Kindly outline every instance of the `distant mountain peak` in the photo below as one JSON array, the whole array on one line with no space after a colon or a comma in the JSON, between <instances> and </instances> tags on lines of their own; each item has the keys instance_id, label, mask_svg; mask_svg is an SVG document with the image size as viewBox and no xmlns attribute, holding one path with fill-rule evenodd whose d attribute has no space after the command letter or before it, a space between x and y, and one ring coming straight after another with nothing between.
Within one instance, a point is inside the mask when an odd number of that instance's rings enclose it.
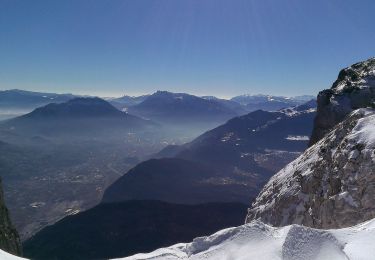
<instances>
[{"instance_id":1,"label":"distant mountain peak","mask_svg":"<svg viewBox=\"0 0 375 260\"><path fill-rule=\"evenodd\" d=\"M36 109L30 113L24 116L28 118L35 117L73 117L71 118L78 117L113 116L120 116L124 114L124 113L118 110L106 101L97 97L78 97L70 100L64 103L58 103L60 104L52 103L47 105Z\"/></svg>"},{"instance_id":2,"label":"distant mountain peak","mask_svg":"<svg viewBox=\"0 0 375 260\"><path fill-rule=\"evenodd\" d=\"M153 96L170 97L183 96L187 96L199 98L200 97L197 97L193 95L186 93L181 93L166 91L159 90L157 91L151 95L151 97Z\"/></svg>"},{"instance_id":3,"label":"distant mountain peak","mask_svg":"<svg viewBox=\"0 0 375 260\"><path fill-rule=\"evenodd\" d=\"M78 97L73 99L72 99L66 102L66 104L71 104L88 105L100 105L105 106L112 107L108 102L98 97Z\"/></svg>"},{"instance_id":4,"label":"distant mountain peak","mask_svg":"<svg viewBox=\"0 0 375 260\"><path fill-rule=\"evenodd\" d=\"M5 129L9 130L14 134L19 134L23 136L30 136L34 139L35 136L61 139L68 137L69 140L78 139L82 140L95 138L97 140L119 139L123 138L124 131L138 131L143 132L143 130L155 129L158 125L152 122L124 112L121 112L105 100L95 97L79 97L63 103L52 103L36 109L29 113L3 122L0 126L0 130Z\"/></svg>"},{"instance_id":5,"label":"distant mountain peak","mask_svg":"<svg viewBox=\"0 0 375 260\"><path fill-rule=\"evenodd\" d=\"M300 105L316 97L312 96L308 96L310 95L291 97L280 96L270 95L258 94L254 95L246 94L238 96L232 98L231 101L235 101L243 106L245 106L248 111L253 111L258 109L262 109L268 111L275 111L286 108L293 107Z\"/></svg>"},{"instance_id":6,"label":"distant mountain peak","mask_svg":"<svg viewBox=\"0 0 375 260\"><path fill-rule=\"evenodd\" d=\"M157 91L148 97L142 102L134 106L129 107L128 111L131 113L145 118L149 118L158 122L178 124L185 124L188 122L192 124L201 124L202 122L216 125L225 121L237 115L237 111L232 107L224 103L217 100L211 100L196 96L184 93L175 93L167 91Z\"/></svg>"}]
</instances>

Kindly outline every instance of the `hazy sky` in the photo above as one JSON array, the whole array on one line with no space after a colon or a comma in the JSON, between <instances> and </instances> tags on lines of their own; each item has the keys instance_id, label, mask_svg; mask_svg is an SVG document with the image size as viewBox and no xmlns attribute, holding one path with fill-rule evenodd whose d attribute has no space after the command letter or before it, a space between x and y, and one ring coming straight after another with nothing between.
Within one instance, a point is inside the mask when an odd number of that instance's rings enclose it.
<instances>
[{"instance_id":1,"label":"hazy sky","mask_svg":"<svg viewBox=\"0 0 375 260\"><path fill-rule=\"evenodd\" d=\"M341 68L375 55L375 0L174 0L59 0L0 0L0 89L18 88L22 89L55 92L68 92L106 96L149 93L158 90L229 96L245 93L259 93L285 95L314 94L332 84Z\"/></svg>"}]
</instances>

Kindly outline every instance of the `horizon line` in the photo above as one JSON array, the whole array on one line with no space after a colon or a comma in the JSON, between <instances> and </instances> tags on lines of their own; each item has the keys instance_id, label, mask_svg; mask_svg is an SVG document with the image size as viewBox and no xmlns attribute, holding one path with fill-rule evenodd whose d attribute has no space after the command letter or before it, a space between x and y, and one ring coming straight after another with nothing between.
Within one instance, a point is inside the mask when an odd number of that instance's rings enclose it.
<instances>
[{"instance_id":1,"label":"horizon line","mask_svg":"<svg viewBox=\"0 0 375 260\"><path fill-rule=\"evenodd\" d=\"M148 93L137 93L127 94L125 93L101 94L97 91L93 91L92 93L83 92L77 91L79 92L54 92L39 90L28 90L17 88L1 89L0 87L0 92L11 91L18 91L36 93L54 94L61 95L68 95L93 97L97 97L105 99L116 98L120 98L126 96L133 97L137 97L146 95L150 95L154 94L159 91L172 93L177 94L186 94L195 96L200 97L207 97L211 96L217 98L229 100L235 97L242 96L263 96L284 97L289 98L301 96L312 96L316 97L318 95L309 93L294 95L282 95L266 93L244 93L236 95L230 96L224 95L204 94L200 94L185 92L178 92L167 90L156 90L152 92Z\"/></svg>"}]
</instances>

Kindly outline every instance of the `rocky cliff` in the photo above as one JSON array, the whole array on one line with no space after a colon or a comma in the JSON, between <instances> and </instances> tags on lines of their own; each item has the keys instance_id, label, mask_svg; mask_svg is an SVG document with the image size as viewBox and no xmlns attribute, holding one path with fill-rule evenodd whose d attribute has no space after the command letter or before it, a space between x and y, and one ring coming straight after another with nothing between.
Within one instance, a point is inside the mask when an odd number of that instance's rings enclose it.
<instances>
[{"instance_id":1,"label":"rocky cliff","mask_svg":"<svg viewBox=\"0 0 375 260\"><path fill-rule=\"evenodd\" d=\"M327 136L311 147L301 156L274 176L264 188L249 211L246 222L256 219L260 219L265 222L277 226L282 226L290 224L300 224L317 228L337 228L351 226L375 217L375 111L371 109L360 109L353 112L341 123L334 128Z\"/></svg>"},{"instance_id":2,"label":"rocky cliff","mask_svg":"<svg viewBox=\"0 0 375 260\"><path fill-rule=\"evenodd\" d=\"M4 202L4 198L1 186L1 178L0 181L0 249L1 249L10 253L18 255L21 255L22 252L21 247L21 243L17 232L13 226L12 226L7 209Z\"/></svg>"},{"instance_id":3,"label":"rocky cliff","mask_svg":"<svg viewBox=\"0 0 375 260\"><path fill-rule=\"evenodd\" d=\"M348 68L341 71L337 80L331 89L321 92L318 97L318 112L315 122L311 145L300 157L273 176L261 192L249 210L246 222L257 219L276 226L282 226L290 224L299 224L319 228L337 228L351 226L375 217L375 111L374 107L375 93L375 58L355 64Z\"/></svg>"},{"instance_id":4,"label":"rocky cliff","mask_svg":"<svg viewBox=\"0 0 375 260\"><path fill-rule=\"evenodd\" d=\"M368 59L370 60L357 63L349 67L344 69L339 73L338 78L333 84L331 88L320 92L317 99L318 105L314 129L310 141L310 145L314 144L318 141L338 123L342 121L350 112L356 109L366 107L374 107L375 95L375 58Z\"/></svg>"}]
</instances>

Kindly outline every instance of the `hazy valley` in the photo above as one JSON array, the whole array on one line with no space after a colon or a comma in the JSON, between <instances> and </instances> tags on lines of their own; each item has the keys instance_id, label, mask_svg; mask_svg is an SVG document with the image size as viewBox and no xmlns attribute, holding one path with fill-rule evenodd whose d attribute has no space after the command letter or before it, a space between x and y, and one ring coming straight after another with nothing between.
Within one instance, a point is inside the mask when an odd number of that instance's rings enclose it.
<instances>
[{"instance_id":1,"label":"hazy valley","mask_svg":"<svg viewBox=\"0 0 375 260\"><path fill-rule=\"evenodd\" d=\"M375 70L373 17L375 6L374 0L348 1L339 0L293 1L265 0L148 0L106 1L101 0L45 1L0 0L0 260L318 260L375 260Z\"/></svg>"}]
</instances>

